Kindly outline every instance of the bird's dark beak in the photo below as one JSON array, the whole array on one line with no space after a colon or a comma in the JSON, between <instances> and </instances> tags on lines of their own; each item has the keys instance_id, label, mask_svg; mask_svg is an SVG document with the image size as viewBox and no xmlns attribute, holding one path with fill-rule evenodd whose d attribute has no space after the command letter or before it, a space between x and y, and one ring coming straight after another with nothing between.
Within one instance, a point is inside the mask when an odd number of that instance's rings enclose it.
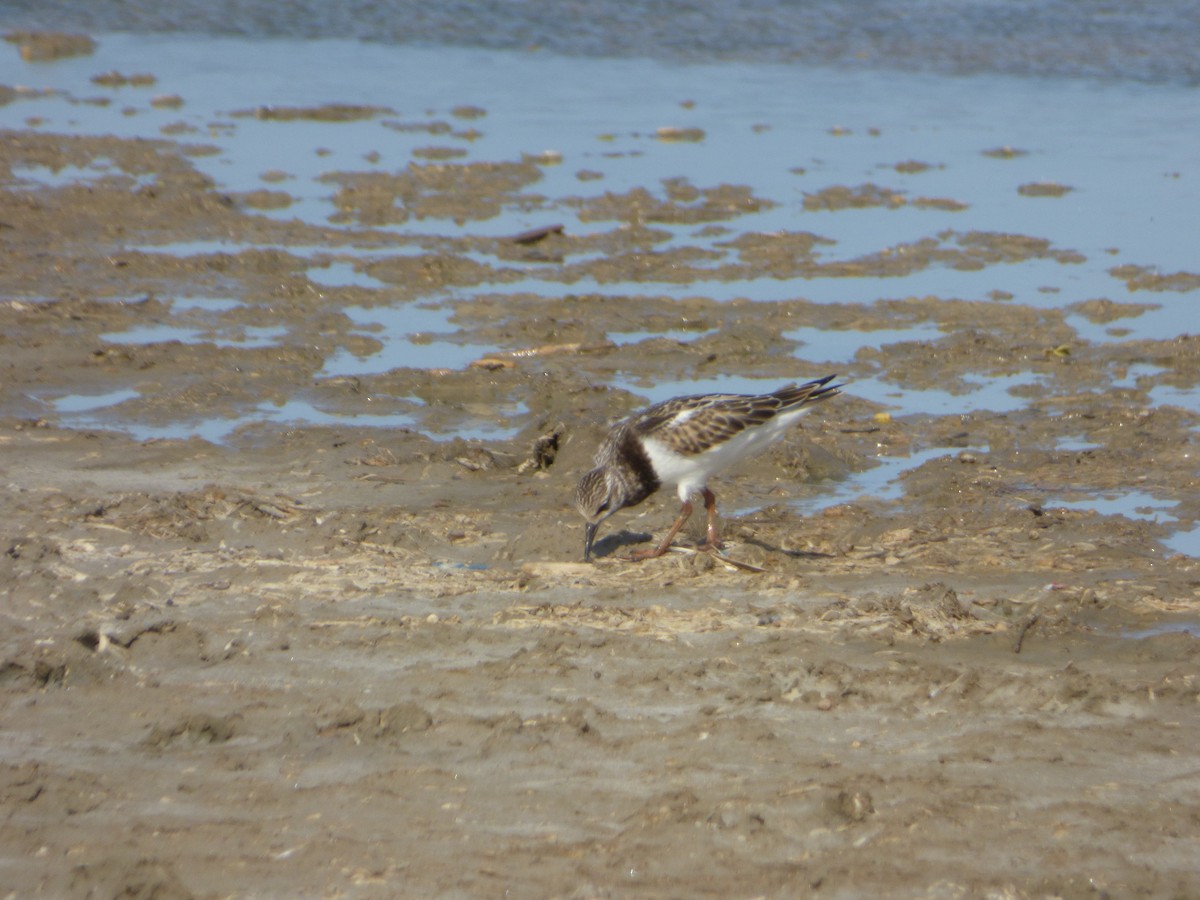
<instances>
[{"instance_id":1,"label":"bird's dark beak","mask_svg":"<svg viewBox=\"0 0 1200 900\"><path fill-rule=\"evenodd\" d=\"M599 522L593 523L588 522L585 526L585 553L584 557L586 563L591 560L591 554L597 531L599 526Z\"/></svg>"}]
</instances>

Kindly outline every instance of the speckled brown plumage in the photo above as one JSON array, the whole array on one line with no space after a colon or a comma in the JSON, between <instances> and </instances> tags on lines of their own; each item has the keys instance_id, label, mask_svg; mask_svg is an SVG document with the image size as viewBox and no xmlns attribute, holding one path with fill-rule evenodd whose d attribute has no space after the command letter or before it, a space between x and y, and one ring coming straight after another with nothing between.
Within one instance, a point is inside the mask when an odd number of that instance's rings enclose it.
<instances>
[{"instance_id":1,"label":"speckled brown plumage","mask_svg":"<svg viewBox=\"0 0 1200 900\"><path fill-rule=\"evenodd\" d=\"M762 395L706 394L674 398L654 405L614 426L602 443L596 458L596 467L582 477L576 491L576 506L587 522L584 558L589 559L598 524L620 509L639 504L666 483L677 486L682 505L679 517L665 540L652 551L639 551L634 558L662 555L691 512L691 496L703 495L709 519L708 541L715 546L715 497L706 485L712 473L763 450L784 434L790 425L812 405L837 395L841 385L830 385L833 375L800 385L790 385Z\"/></svg>"}]
</instances>

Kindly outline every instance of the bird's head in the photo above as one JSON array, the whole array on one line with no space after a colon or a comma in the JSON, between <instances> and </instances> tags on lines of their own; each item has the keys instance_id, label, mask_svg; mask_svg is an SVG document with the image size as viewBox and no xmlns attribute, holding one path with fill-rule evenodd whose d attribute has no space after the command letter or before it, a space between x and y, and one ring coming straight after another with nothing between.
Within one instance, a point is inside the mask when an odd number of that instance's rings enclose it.
<instances>
[{"instance_id":1,"label":"bird's head","mask_svg":"<svg viewBox=\"0 0 1200 900\"><path fill-rule=\"evenodd\" d=\"M586 473L579 481L575 495L576 508L585 520L585 561L589 561L598 528L601 523L623 506L619 499L620 493L616 480L605 467L598 467Z\"/></svg>"}]
</instances>

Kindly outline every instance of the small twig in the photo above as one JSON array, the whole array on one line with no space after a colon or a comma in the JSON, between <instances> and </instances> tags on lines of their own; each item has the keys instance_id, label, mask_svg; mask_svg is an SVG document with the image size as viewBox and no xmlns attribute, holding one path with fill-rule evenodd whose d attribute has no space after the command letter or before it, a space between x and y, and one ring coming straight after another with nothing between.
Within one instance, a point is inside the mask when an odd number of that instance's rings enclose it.
<instances>
[{"instance_id":1,"label":"small twig","mask_svg":"<svg viewBox=\"0 0 1200 900\"><path fill-rule=\"evenodd\" d=\"M1024 639L1034 624L1038 622L1040 618L1040 613L1034 613L1023 623L1014 642L1013 649L1014 654L1020 654Z\"/></svg>"}]
</instances>

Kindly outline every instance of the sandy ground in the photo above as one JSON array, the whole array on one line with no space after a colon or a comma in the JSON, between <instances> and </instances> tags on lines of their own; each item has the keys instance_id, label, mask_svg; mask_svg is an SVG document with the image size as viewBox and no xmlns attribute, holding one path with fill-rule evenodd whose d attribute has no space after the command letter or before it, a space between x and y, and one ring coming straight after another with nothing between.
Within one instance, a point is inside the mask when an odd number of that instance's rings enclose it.
<instances>
[{"instance_id":1,"label":"sandy ground","mask_svg":"<svg viewBox=\"0 0 1200 900\"><path fill-rule=\"evenodd\" d=\"M623 897L1100 897L1200 895L1199 639L1173 625L1196 622L1200 562L1164 550L1165 525L1054 505L1056 492L1131 486L1178 495L1180 520L1198 519L1196 416L1178 407L1147 407L1144 383L1113 384L1142 362L1168 366L1156 383L1195 384L1200 337L1082 346L1057 310L924 298L842 307L643 298L602 301L571 292L570 277L688 279L709 263L702 248L661 250L661 221L723 222L764 200L731 185L609 196L580 208L615 225L590 238L555 232L533 242L472 238L409 241L375 228L405 212L477 218L537 187L537 163L435 164L397 176L341 178L341 231L259 216L287 197L221 195L188 162L203 146L13 132L0 135L0 475L0 586L0 886L12 897L434 896ZM718 485L730 555L766 570L756 575L686 552L635 565L621 552L667 528L672 498L651 501L606 527L595 565L581 563L582 528L569 497L607 422L640 402L605 385L613 373L777 376L781 383L827 372L780 337L796 321L819 327L937 321L949 337L894 345L859 356L904 385L963 391L963 380L1030 368L1044 377L1018 412L889 417L853 391L822 406L788 442ZM501 283L537 263L563 272L563 296L486 299L458 308L456 326L506 351L474 367L325 378L321 368L334 351L372 352L340 307L428 302L443 286ZM1018 235L962 233L896 253L833 264L814 258L812 234L743 235L724 279L767 268L782 278L840 265L847 277L935 264L970 268L1035 257L1071 262L1071 251ZM224 442L135 438L64 422L53 399L129 389L114 425L232 417L301 395L318 408L414 415L414 428L245 426ZM804 499L910 445L946 450L906 475L899 499L862 499L806 515ZM216 239L324 248L328 262L350 261L387 288L315 286L306 276L313 259L277 249L179 256L129 247ZM111 159L112 175L84 186L14 187L12 167L81 165ZM103 335L162 322L202 331L191 342L116 343ZM515 408L516 434L501 441L430 439L469 421L508 424ZM185 294L235 296L241 304L202 321L170 301ZM609 332L678 327L682 316L699 336L614 346ZM286 335L268 346L205 338L269 325ZM849 188L813 195L816 204L896 202ZM1131 310L1093 299L1086 314L1114 323ZM378 260L338 256L348 234ZM1060 449L1065 435L1086 438L1087 449Z\"/></svg>"}]
</instances>

